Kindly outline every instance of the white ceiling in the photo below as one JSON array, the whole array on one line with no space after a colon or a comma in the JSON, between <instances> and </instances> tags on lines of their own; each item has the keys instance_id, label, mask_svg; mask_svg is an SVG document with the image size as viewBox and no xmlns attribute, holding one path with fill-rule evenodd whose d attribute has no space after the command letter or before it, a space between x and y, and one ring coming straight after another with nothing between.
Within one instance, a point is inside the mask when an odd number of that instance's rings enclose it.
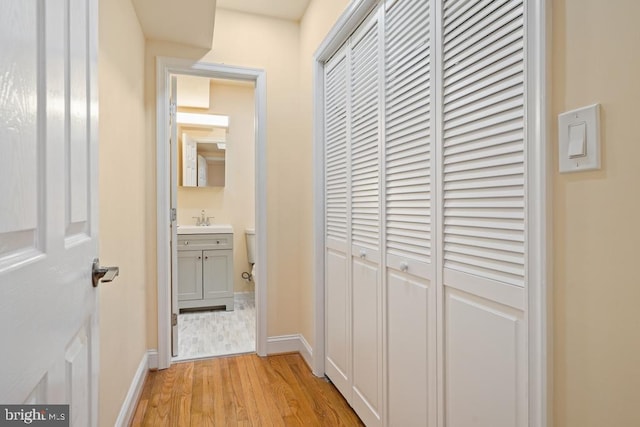
<instances>
[{"instance_id":1,"label":"white ceiling","mask_svg":"<svg viewBox=\"0 0 640 427\"><path fill-rule=\"evenodd\" d=\"M150 39L167 41L209 49L212 45L215 10L216 7L231 10L289 20L300 21L310 1L309 0L181 0L131 0L136 12L146 38Z\"/></svg>"},{"instance_id":2,"label":"white ceiling","mask_svg":"<svg viewBox=\"0 0 640 427\"><path fill-rule=\"evenodd\" d=\"M301 19L310 1L311 0L217 0L217 7L241 12L257 14L277 18L297 21Z\"/></svg>"}]
</instances>

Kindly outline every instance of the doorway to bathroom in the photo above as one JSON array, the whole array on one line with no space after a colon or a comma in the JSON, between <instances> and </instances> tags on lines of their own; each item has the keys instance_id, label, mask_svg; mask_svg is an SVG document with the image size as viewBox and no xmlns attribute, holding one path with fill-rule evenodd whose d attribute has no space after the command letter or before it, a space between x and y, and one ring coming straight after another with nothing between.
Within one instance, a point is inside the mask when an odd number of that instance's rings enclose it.
<instances>
[{"instance_id":1,"label":"doorway to bathroom","mask_svg":"<svg viewBox=\"0 0 640 427\"><path fill-rule=\"evenodd\" d=\"M265 186L264 71L222 65L198 63L176 59L158 58L158 279L158 368L168 367L171 362L255 351L263 355L266 351L266 266L266 222ZM161 227L161 211L167 212L168 227Z\"/></svg>"},{"instance_id":2,"label":"doorway to bathroom","mask_svg":"<svg viewBox=\"0 0 640 427\"><path fill-rule=\"evenodd\" d=\"M255 120L254 82L185 75L176 75L176 127L177 146L172 146L171 155L176 157L171 163L176 166L176 181L170 190L176 191L177 248L177 281L172 281L172 287L177 287L177 339L173 339L172 354L174 361L251 352L255 352L255 284L252 273L255 263L255 135L253 131Z\"/></svg>"}]
</instances>

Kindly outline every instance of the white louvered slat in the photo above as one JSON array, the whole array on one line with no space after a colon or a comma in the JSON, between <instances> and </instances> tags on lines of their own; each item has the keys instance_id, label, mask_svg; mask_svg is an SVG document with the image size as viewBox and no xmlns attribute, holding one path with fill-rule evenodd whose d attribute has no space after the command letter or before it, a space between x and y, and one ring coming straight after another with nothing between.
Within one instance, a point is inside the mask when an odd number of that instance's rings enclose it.
<instances>
[{"instance_id":1,"label":"white louvered slat","mask_svg":"<svg viewBox=\"0 0 640 427\"><path fill-rule=\"evenodd\" d=\"M486 279L518 286L525 286L525 223L524 64L524 21L522 1L499 0L490 2L444 1L443 44L443 247L444 267Z\"/></svg>"},{"instance_id":2,"label":"white louvered slat","mask_svg":"<svg viewBox=\"0 0 640 427\"><path fill-rule=\"evenodd\" d=\"M377 250L379 246L379 152L378 146L379 136L379 67L378 28L374 25L364 30L364 34L351 42L350 68L351 104L350 136L351 148L351 190L352 204L351 212L352 244Z\"/></svg>"},{"instance_id":3,"label":"white louvered slat","mask_svg":"<svg viewBox=\"0 0 640 427\"><path fill-rule=\"evenodd\" d=\"M347 61L344 52L330 59L325 68L325 150L326 154L325 169L326 215L326 234L328 238L346 243L347 237L347 105Z\"/></svg>"},{"instance_id":4,"label":"white louvered slat","mask_svg":"<svg viewBox=\"0 0 640 427\"><path fill-rule=\"evenodd\" d=\"M387 12L385 30L385 81L386 85L385 120L386 253L389 265L393 267L395 259L406 267L418 264L423 268L408 268L411 273L425 276L428 269L424 267L431 262L431 130L430 31L429 27L430 17L429 2L421 0L404 0L395 3Z\"/></svg>"}]
</instances>

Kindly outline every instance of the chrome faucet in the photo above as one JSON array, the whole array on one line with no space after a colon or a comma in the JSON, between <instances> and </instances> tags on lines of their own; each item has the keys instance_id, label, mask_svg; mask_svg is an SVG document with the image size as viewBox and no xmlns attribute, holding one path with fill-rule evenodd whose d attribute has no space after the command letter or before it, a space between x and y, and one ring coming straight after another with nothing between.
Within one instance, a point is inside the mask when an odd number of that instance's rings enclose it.
<instances>
[{"instance_id":1,"label":"chrome faucet","mask_svg":"<svg viewBox=\"0 0 640 427\"><path fill-rule=\"evenodd\" d=\"M210 220L215 218L213 216L207 217L205 213L205 209L201 210L201 215L198 217L191 217L195 219L196 219L196 226L207 226L211 225Z\"/></svg>"}]
</instances>

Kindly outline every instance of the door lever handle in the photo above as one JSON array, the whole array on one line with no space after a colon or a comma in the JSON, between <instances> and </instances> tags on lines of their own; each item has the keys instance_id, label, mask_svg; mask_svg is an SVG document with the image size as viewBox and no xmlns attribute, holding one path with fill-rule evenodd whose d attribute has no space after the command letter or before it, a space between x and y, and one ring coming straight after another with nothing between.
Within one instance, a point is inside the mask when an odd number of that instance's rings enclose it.
<instances>
[{"instance_id":1,"label":"door lever handle","mask_svg":"<svg viewBox=\"0 0 640 427\"><path fill-rule=\"evenodd\" d=\"M92 265L92 281L93 287L97 287L100 282L106 283L113 281L115 277L119 275L119 267L100 267L98 258L95 258Z\"/></svg>"}]
</instances>

